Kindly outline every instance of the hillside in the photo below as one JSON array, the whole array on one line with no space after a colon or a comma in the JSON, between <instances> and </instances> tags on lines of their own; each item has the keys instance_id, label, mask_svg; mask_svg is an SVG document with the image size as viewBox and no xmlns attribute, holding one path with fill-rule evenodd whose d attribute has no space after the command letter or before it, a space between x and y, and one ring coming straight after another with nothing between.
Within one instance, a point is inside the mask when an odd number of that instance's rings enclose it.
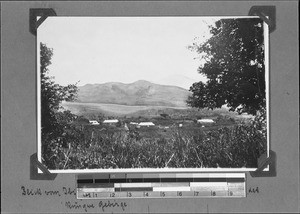
<instances>
[{"instance_id":1,"label":"hillside","mask_svg":"<svg viewBox=\"0 0 300 214\"><path fill-rule=\"evenodd\" d=\"M175 85L188 90L192 85L194 83L199 81L201 80L198 80L192 79L183 75L172 75L164 77L163 78L156 81L155 83L159 84L168 85Z\"/></svg>"},{"instance_id":2,"label":"hillside","mask_svg":"<svg viewBox=\"0 0 300 214\"><path fill-rule=\"evenodd\" d=\"M246 115L239 115L234 112L230 112L224 108L212 110L204 109L199 110L194 108L186 107L176 107L154 106L133 106L114 104L87 103L70 102L62 102L62 106L65 110L69 110L74 114L84 116L88 118L92 115L100 115L100 114L111 117L128 117L136 118L140 117L147 118L159 117L163 113L168 115L172 118L188 118L195 119L199 117L205 117L214 118L218 116L228 116L237 119L248 119L253 117Z\"/></svg>"},{"instance_id":3,"label":"hillside","mask_svg":"<svg viewBox=\"0 0 300 214\"><path fill-rule=\"evenodd\" d=\"M186 107L186 100L190 92L186 89L175 86L171 86L155 84L144 80L140 80L129 84L127 84L116 82L112 82L100 84L89 84L79 87L78 98L77 102L84 103L94 103L111 104L115 104L135 106L159 106L182 107Z\"/></svg>"}]
</instances>

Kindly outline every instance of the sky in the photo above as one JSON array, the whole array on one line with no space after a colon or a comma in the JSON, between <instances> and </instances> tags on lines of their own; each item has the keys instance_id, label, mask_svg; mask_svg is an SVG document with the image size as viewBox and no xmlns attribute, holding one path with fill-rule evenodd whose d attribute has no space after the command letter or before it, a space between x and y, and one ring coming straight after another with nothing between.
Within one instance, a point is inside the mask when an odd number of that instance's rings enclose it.
<instances>
[{"instance_id":1,"label":"sky","mask_svg":"<svg viewBox=\"0 0 300 214\"><path fill-rule=\"evenodd\" d=\"M146 80L154 83L165 84L171 84L183 87L188 88L188 85L196 81L203 81L207 80L196 71L200 64L199 59L195 59L198 55L186 47L191 46L197 36L198 43L207 40L210 36L209 30L208 26L216 21L216 18L191 17L48 17L38 29L37 38L38 45L41 42L46 44L48 48L53 48L53 52L52 63L49 67L49 75L55 77L55 82L62 85L73 84L78 82L78 86L97 83L114 82L131 83L138 80Z\"/></svg>"}]
</instances>

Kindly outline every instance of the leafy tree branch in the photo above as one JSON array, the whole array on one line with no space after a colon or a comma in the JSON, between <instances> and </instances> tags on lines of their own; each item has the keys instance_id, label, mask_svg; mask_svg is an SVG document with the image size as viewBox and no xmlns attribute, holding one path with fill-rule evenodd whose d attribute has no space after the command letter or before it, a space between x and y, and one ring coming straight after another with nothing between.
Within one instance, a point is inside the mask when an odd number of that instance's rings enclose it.
<instances>
[{"instance_id":1,"label":"leafy tree branch","mask_svg":"<svg viewBox=\"0 0 300 214\"><path fill-rule=\"evenodd\" d=\"M194 83L190 88L192 95L188 98L187 103L192 107L213 109L222 107L222 105L227 105L231 111L236 111L239 113L247 113L255 115L258 110L265 107L266 98L265 87L264 43L263 30L263 22L259 19L254 18L248 19L222 19L216 22L214 26L210 26L210 32L212 35L208 40L201 44L193 43L188 49L195 51L199 54L200 60L204 61L203 65L199 65L198 72L206 76L208 80L206 83L200 82Z\"/></svg>"}]
</instances>

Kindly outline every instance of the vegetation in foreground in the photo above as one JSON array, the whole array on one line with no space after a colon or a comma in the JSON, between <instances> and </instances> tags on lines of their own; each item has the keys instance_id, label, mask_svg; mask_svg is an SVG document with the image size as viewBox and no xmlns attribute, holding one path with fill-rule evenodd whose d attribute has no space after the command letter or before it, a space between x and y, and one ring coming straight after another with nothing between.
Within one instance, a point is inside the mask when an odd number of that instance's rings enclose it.
<instances>
[{"instance_id":1,"label":"vegetation in foreground","mask_svg":"<svg viewBox=\"0 0 300 214\"><path fill-rule=\"evenodd\" d=\"M168 137L153 138L141 137L136 130L126 130L117 127L105 129L101 126L83 125L84 118L77 118L73 115L67 112L61 112L61 122L73 120L78 122L68 123L63 124L65 128L60 137L45 139L42 146L43 162L50 169L92 169L125 168L212 168L220 167L223 168L257 168L257 158L267 150L266 127L264 122L263 116L258 116L249 124L241 124L228 127L224 127L208 131L182 129L175 127L169 130Z\"/></svg>"}]
</instances>

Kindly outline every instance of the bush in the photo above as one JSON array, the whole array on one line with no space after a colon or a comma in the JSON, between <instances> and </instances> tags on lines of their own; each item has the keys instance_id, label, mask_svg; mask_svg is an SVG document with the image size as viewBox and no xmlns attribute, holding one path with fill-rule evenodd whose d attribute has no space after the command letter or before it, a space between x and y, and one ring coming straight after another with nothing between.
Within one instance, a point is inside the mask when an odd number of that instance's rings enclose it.
<instances>
[{"instance_id":1,"label":"bush","mask_svg":"<svg viewBox=\"0 0 300 214\"><path fill-rule=\"evenodd\" d=\"M83 131L75 126L70 125L64 130L65 136L52 139L44 139L43 148L43 159L46 165L51 169L68 169L135 168L213 168L218 167L231 168L239 168L243 167L252 168L257 168L257 158L267 150L266 125L263 115L259 115L250 125L243 124L230 127L224 127L212 131L202 132L196 129L192 130L175 128L171 129L168 138L163 137L157 138L144 138L140 136L138 131L125 131L121 129L117 129L112 132L108 130L96 129L90 126L85 126ZM69 147L65 148L62 142L66 142Z\"/></svg>"}]
</instances>

